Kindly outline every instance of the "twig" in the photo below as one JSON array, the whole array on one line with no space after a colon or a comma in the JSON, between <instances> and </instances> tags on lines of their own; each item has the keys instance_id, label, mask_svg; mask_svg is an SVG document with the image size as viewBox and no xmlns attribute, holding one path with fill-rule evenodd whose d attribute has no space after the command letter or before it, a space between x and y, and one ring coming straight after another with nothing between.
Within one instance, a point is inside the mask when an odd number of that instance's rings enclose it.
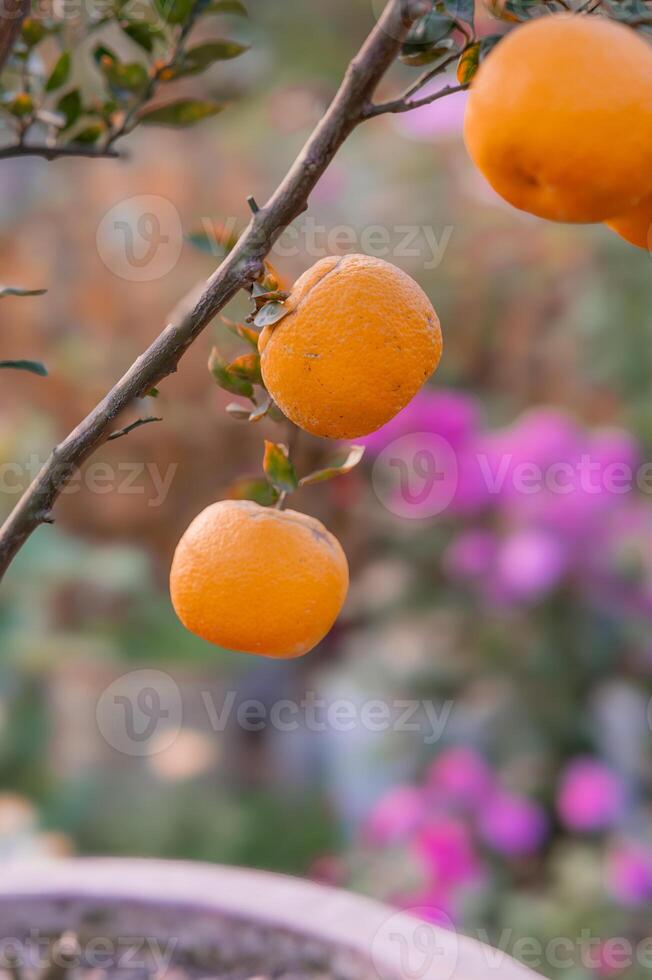
<instances>
[{"instance_id":1,"label":"twig","mask_svg":"<svg viewBox=\"0 0 652 980\"><path fill-rule=\"evenodd\" d=\"M90 145L78 144L71 144L63 146L53 146L21 143L0 148L0 159L34 156L41 157L49 161L65 157L76 157L106 159L116 159L125 155L111 148L101 150Z\"/></svg>"},{"instance_id":2,"label":"twig","mask_svg":"<svg viewBox=\"0 0 652 980\"><path fill-rule=\"evenodd\" d=\"M307 209L309 196L348 136L365 117L378 84L396 57L411 26L424 10L424 0L389 0L381 17L348 69L341 85L329 108L271 199L251 220L247 229L206 285L202 294L189 311L181 314L169 324L87 417L57 446L0 530L0 579L24 543L41 523L43 514L49 512L74 471L105 441L115 418L135 400L142 397L175 370L181 357L214 317L239 290L247 287L263 274L265 258L287 226Z\"/></svg>"},{"instance_id":3,"label":"twig","mask_svg":"<svg viewBox=\"0 0 652 980\"><path fill-rule=\"evenodd\" d=\"M160 417L149 416L151 417L140 418L125 427L111 433L107 438L107 442L112 441L127 435L134 430L150 423L163 421L164 420Z\"/></svg>"},{"instance_id":4,"label":"twig","mask_svg":"<svg viewBox=\"0 0 652 980\"><path fill-rule=\"evenodd\" d=\"M381 104L371 104L365 109L364 118L369 119L387 113L404 113L433 103L445 97L468 89L468 84L460 84L445 87L430 95L416 100L406 100L402 98L389 102Z\"/></svg>"},{"instance_id":5,"label":"twig","mask_svg":"<svg viewBox=\"0 0 652 980\"><path fill-rule=\"evenodd\" d=\"M22 24L30 9L31 0L3 0L0 4L0 73L1 73L9 57L20 32Z\"/></svg>"}]
</instances>

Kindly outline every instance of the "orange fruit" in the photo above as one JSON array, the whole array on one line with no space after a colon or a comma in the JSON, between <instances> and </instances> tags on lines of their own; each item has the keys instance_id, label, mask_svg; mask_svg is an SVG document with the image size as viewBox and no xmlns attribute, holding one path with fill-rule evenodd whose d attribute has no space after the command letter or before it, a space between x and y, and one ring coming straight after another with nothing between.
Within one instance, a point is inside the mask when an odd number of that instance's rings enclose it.
<instances>
[{"instance_id":1,"label":"orange fruit","mask_svg":"<svg viewBox=\"0 0 652 980\"><path fill-rule=\"evenodd\" d=\"M179 541L171 566L170 585L172 603L179 618L186 628L207 641L232 650L280 658L295 658L307 653L328 633L343 605L348 589L348 563L339 542L318 520L294 511L269 509L249 501L223 500L210 506L196 517Z\"/></svg>"},{"instance_id":2,"label":"orange fruit","mask_svg":"<svg viewBox=\"0 0 652 980\"><path fill-rule=\"evenodd\" d=\"M652 196L648 196L637 206L619 217L606 222L607 226L627 241L634 245L652 252Z\"/></svg>"},{"instance_id":3,"label":"orange fruit","mask_svg":"<svg viewBox=\"0 0 652 980\"><path fill-rule=\"evenodd\" d=\"M403 271L380 259L357 254L320 260L297 281L286 304L291 313L275 324L264 328L259 339L262 374L267 389L284 414L299 427L318 436L333 438L355 438L376 431L407 404L438 365L443 348L439 320L427 296L415 281Z\"/></svg>"},{"instance_id":4,"label":"orange fruit","mask_svg":"<svg viewBox=\"0 0 652 980\"><path fill-rule=\"evenodd\" d=\"M472 82L465 117L465 141L471 157L495 190L513 206L547 219L572 222L598 222L626 212L652 191L652 48L633 29L598 16L556 14L539 18L515 28L489 53Z\"/></svg>"}]
</instances>

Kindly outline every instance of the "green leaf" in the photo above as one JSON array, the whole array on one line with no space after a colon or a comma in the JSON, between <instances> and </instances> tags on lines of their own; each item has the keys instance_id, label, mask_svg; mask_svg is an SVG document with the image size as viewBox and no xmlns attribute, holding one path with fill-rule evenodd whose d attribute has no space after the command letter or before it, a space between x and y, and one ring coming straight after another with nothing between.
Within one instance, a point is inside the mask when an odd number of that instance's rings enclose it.
<instances>
[{"instance_id":1,"label":"green leaf","mask_svg":"<svg viewBox=\"0 0 652 980\"><path fill-rule=\"evenodd\" d=\"M205 9L204 13L215 14L231 14L244 17L248 16L247 10L244 4L241 0L212 0Z\"/></svg>"},{"instance_id":2,"label":"green leaf","mask_svg":"<svg viewBox=\"0 0 652 980\"><path fill-rule=\"evenodd\" d=\"M72 146L76 144L87 145L92 145L100 138L104 131L104 127L98 123L96 124L92 124L85 128L75 135L68 145Z\"/></svg>"},{"instance_id":3,"label":"green leaf","mask_svg":"<svg viewBox=\"0 0 652 980\"><path fill-rule=\"evenodd\" d=\"M163 19L167 24L174 25L185 24L189 19L195 7L195 0L155 0L155 4L158 11Z\"/></svg>"},{"instance_id":4,"label":"green leaf","mask_svg":"<svg viewBox=\"0 0 652 980\"><path fill-rule=\"evenodd\" d=\"M21 30L21 38L26 45L31 48L38 44L47 34L48 30L41 20L31 17L27 17L23 22Z\"/></svg>"},{"instance_id":5,"label":"green leaf","mask_svg":"<svg viewBox=\"0 0 652 980\"><path fill-rule=\"evenodd\" d=\"M241 323L231 321L222 316L222 321L230 331L239 337L247 343L257 352L258 348L259 335L257 331Z\"/></svg>"},{"instance_id":6,"label":"green leaf","mask_svg":"<svg viewBox=\"0 0 652 980\"><path fill-rule=\"evenodd\" d=\"M351 447L334 457L330 463L324 468L314 472L300 479L299 484L300 487L311 485L329 480L339 475L343 475L349 472L359 464L365 452L365 446L356 445Z\"/></svg>"},{"instance_id":7,"label":"green leaf","mask_svg":"<svg viewBox=\"0 0 652 980\"><path fill-rule=\"evenodd\" d=\"M446 14L455 19L459 20L472 26L474 21L474 17L475 7L474 0L442 0L443 7Z\"/></svg>"},{"instance_id":8,"label":"green leaf","mask_svg":"<svg viewBox=\"0 0 652 980\"><path fill-rule=\"evenodd\" d=\"M406 39L401 48L401 57L415 56L420 53L422 54L429 50L451 34L455 27L454 19L450 17L433 11L425 17L420 19L409 32Z\"/></svg>"},{"instance_id":9,"label":"green leaf","mask_svg":"<svg viewBox=\"0 0 652 980\"><path fill-rule=\"evenodd\" d=\"M76 122L82 114L83 106L81 96L79 89L74 89L61 96L56 105L56 109L65 117L65 124L64 129L68 128Z\"/></svg>"},{"instance_id":10,"label":"green leaf","mask_svg":"<svg viewBox=\"0 0 652 980\"><path fill-rule=\"evenodd\" d=\"M458 63L457 72L458 81L463 85L469 84L477 72L480 63L481 45L478 41L466 48L461 57Z\"/></svg>"},{"instance_id":11,"label":"green leaf","mask_svg":"<svg viewBox=\"0 0 652 980\"><path fill-rule=\"evenodd\" d=\"M222 111L224 106L216 103L189 99L185 99L149 110L142 113L139 118L141 123L148 125L186 126L195 124Z\"/></svg>"},{"instance_id":12,"label":"green leaf","mask_svg":"<svg viewBox=\"0 0 652 980\"><path fill-rule=\"evenodd\" d=\"M263 306L257 313L254 319L255 325L260 328L278 323L292 311L287 306L279 302L270 302Z\"/></svg>"},{"instance_id":13,"label":"green leaf","mask_svg":"<svg viewBox=\"0 0 652 980\"><path fill-rule=\"evenodd\" d=\"M262 506L272 506L279 500L279 493L275 487L264 478L252 477L243 477L231 485L226 492L227 499L244 500L252 500Z\"/></svg>"},{"instance_id":14,"label":"green leaf","mask_svg":"<svg viewBox=\"0 0 652 980\"><path fill-rule=\"evenodd\" d=\"M70 51L64 51L60 56L55 65L46 83L45 88L47 92L55 91L66 83L70 75L72 61Z\"/></svg>"},{"instance_id":15,"label":"green leaf","mask_svg":"<svg viewBox=\"0 0 652 980\"><path fill-rule=\"evenodd\" d=\"M265 448L263 464L264 472L271 483L280 493L290 493L297 489L299 484L294 467L289 458L288 448L282 444L278 444L265 440Z\"/></svg>"},{"instance_id":16,"label":"green leaf","mask_svg":"<svg viewBox=\"0 0 652 980\"><path fill-rule=\"evenodd\" d=\"M120 24L122 31L135 43L150 54L152 52L157 31L150 25L142 21L122 21Z\"/></svg>"},{"instance_id":17,"label":"green leaf","mask_svg":"<svg viewBox=\"0 0 652 980\"><path fill-rule=\"evenodd\" d=\"M0 286L0 298L11 296L17 296L21 297L30 296L37 296L45 294L48 290L44 289L25 289L20 287Z\"/></svg>"},{"instance_id":18,"label":"green leaf","mask_svg":"<svg viewBox=\"0 0 652 980\"><path fill-rule=\"evenodd\" d=\"M243 354L237 358L228 365L228 371L238 377L251 382L253 384L262 385L262 380L260 362L260 357L257 353Z\"/></svg>"},{"instance_id":19,"label":"green leaf","mask_svg":"<svg viewBox=\"0 0 652 980\"><path fill-rule=\"evenodd\" d=\"M230 393L250 398L253 394L253 386L251 382L245 378L240 377L238 374L232 373L221 357L217 348L214 347L209 358L209 369L214 379L219 386Z\"/></svg>"},{"instance_id":20,"label":"green leaf","mask_svg":"<svg viewBox=\"0 0 652 980\"><path fill-rule=\"evenodd\" d=\"M100 68L111 87L120 91L137 92L144 90L149 81L149 76L145 66L138 62L126 64L116 61L111 61L108 56L100 60Z\"/></svg>"},{"instance_id":21,"label":"green leaf","mask_svg":"<svg viewBox=\"0 0 652 980\"><path fill-rule=\"evenodd\" d=\"M188 50L185 54L181 68L181 74L187 75L200 73L217 61L230 60L239 56L249 50L249 46L228 40L215 40L210 42L206 42Z\"/></svg>"},{"instance_id":22,"label":"green leaf","mask_svg":"<svg viewBox=\"0 0 652 980\"><path fill-rule=\"evenodd\" d=\"M103 60L108 59L109 61L117 63L119 60L112 49L103 44L97 44L93 50L93 58L98 67Z\"/></svg>"},{"instance_id":23,"label":"green leaf","mask_svg":"<svg viewBox=\"0 0 652 980\"><path fill-rule=\"evenodd\" d=\"M48 373L46 368L42 363L29 360L2 360L0 363L0 369L13 369L25 371L35 374L42 377L46 377Z\"/></svg>"},{"instance_id":24,"label":"green leaf","mask_svg":"<svg viewBox=\"0 0 652 980\"><path fill-rule=\"evenodd\" d=\"M399 57L401 62L412 67L420 67L426 65L432 64L450 55L456 46L454 40L449 38L443 40L432 47L420 49L408 54L401 54Z\"/></svg>"}]
</instances>

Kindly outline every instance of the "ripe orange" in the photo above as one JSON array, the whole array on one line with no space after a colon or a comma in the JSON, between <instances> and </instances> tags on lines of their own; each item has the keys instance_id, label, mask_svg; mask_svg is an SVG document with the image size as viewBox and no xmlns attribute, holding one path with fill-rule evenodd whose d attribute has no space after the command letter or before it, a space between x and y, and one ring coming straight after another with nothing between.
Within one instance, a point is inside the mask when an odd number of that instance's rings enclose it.
<instances>
[{"instance_id":1,"label":"ripe orange","mask_svg":"<svg viewBox=\"0 0 652 980\"><path fill-rule=\"evenodd\" d=\"M598 222L628 211L652 191L652 49L633 29L598 16L560 14L538 18L516 28L488 54L472 83L465 117L465 141L472 159L497 192L516 207L548 219L573 222Z\"/></svg>"},{"instance_id":2,"label":"ripe orange","mask_svg":"<svg viewBox=\"0 0 652 980\"><path fill-rule=\"evenodd\" d=\"M280 658L295 658L307 653L328 633L343 605L348 589L348 563L339 542L318 520L291 510L280 511L262 507L253 502L224 500L210 506L197 516L183 535L175 552L170 577L171 601L181 621L190 631L208 641L233 650Z\"/></svg>"},{"instance_id":3,"label":"ripe orange","mask_svg":"<svg viewBox=\"0 0 652 980\"><path fill-rule=\"evenodd\" d=\"M405 407L438 365L443 347L439 320L426 294L408 274L383 260L362 255L326 258L316 263L296 283L286 304L291 312L276 324L264 328L259 339L262 373L266 387L285 415L301 428L316 435L331 438L355 438L375 431Z\"/></svg>"},{"instance_id":4,"label":"ripe orange","mask_svg":"<svg viewBox=\"0 0 652 980\"><path fill-rule=\"evenodd\" d=\"M636 207L619 217L606 222L607 226L618 234L624 239L634 245L652 252L652 196L649 196Z\"/></svg>"}]
</instances>

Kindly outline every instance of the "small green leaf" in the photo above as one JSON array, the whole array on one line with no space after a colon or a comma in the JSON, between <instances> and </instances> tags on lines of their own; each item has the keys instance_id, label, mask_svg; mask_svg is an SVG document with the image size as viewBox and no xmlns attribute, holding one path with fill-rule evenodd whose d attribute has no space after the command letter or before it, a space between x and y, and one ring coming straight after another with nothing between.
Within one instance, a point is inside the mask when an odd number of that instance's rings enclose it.
<instances>
[{"instance_id":1,"label":"small green leaf","mask_svg":"<svg viewBox=\"0 0 652 980\"><path fill-rule=\"evenodd\" d=\"M155 33L150 25L141 21L121 21L120 28L126 36L141 48L149 53L153 52Z\"/></svg>"},{"instance_id":2,"label":"small green leaf","mask_svg":"<svg viewBox=\"0 0 652 980\"><path fill-rule=\"evenodd\" d=\"M217 40L201 44L187 51L183 60L183 74L193 74L201 72L214 63L218 61L234 59L249 50L249 46L228 40Z\"/></svg>"},{"instance_id":3,"label":"small green leaf","mask_svg":"<svg viewBox=\"0 0 652 980\"><path fill-rule=\"evenodd\" d=\"M45 289L25 289L20 287L0 286L0 298L11 296L17 296L19 297L44 295L48 291Z\"/></svg>"},{"instance_id":4,"label":"small green leaf","mask_svg":"<svg viewBox=\"0 0 652 980\"><path fill-rule=\"evenodd\" d=\"M314 472L305 477L301 478L299 482L300 487L311 485L329 480L339 475L343 475L349 472L358 465L363 457L365 450L365 446L355 445L339 454L324 468Z\"/></svg>"},{"instance_id":5,"label":"small green leaf","mask_svg":"<svg viewBox=\"0 0 652 980\"><path fill-rule=\"evenodd\" d=\"M190 99L186 99L145 111L139 117L142 124L151 125L186 126L195 124L222 111L225 106L215 103Z\"/></svg>"},{"instance_id":6,"label":"small green leaf","mask_svg":"<svg viewBox=\"0 0 652 980\"><path fill-rule=\"evenodd\" d=\"M195 0L155 0L156 7L161 16L166 23L172 25L177 25L186 23L189 19L195 5Z\"/></svg>"},{"instance_id":7,"label":"small green leaf","mask_svg":"<svg viewBox=\"0 0 652 980\"><path fill-rule=\"evenodd\" d=\"M46 368L42 363L29 360L2 360L0 363L0 369L13 369L25 371L35 374L42 377L46 377L48 373Z\"/></svg>"},{"instance_id":8,"label":"small green leaf","mask_svg":"<svg viewBox=\"0 0 652 980\"><path fill-rule=\"evenodd\" d=\"M55 91L66 83L70 75L72 61L71 60L71 55L69 51L64 51L60 56L55 65L46 83L45 88L47 92Z\"/></svg>"},{"instance_id":9,"label":"small green leaf","mask_svg":"<svg viewBox=\"0 0 652 980\"><path fill-rule=\"evenodd\" d=\"M112 88L120 91L137 92L142 91L147 85L149 81L148 73L145 67L137 62L126 64L116 61L111 61L107 56L100 61L100 69Z\"/></svg>"},{"instance_id":10,"label":"small green leaf","mask_svg":"<svg viewBox=\"0 0 652 980\"><path fill-rule=\"evenodd\" d=\"M93 58L96 64L100 65L102 61L107 59L112 62L117 63L119 60L112 49L103 44L97 44L93 50Z\"/></svg>"},{"instance_id":11,"label":"small green leaf","mask_svg":"<svg viewBox=\"0 0 652 980\"><path fill-rule=\"evenodd\" d=\"M231 372L221 357L217 348L214 347L209 358L209 369L217 384L222 388L230 393L250 398L253 394L253 386L251 382Z\"/></svg>"},{"instance_id":12,"label":"small green leaf","mask_svg":"<svg viewBox=\"0 0 652 980\"><path fill-rule=\"evenodd\" d=\"M100 138L104 131L104 127L98 123L96 124L92 124L85 128L75 135L68 145L72 146L76 144L87 145L92 145Z\"/></svg>"},{"instance_id":13,"label":"small green leaf","mask_svg":"<svg viewBox=\"0 0 652 980\"><path fill-rule=\"evenodd\" d=\"M277 323L289 314L291 311L287 306L279 302L270 302L263 306L257 313L253 321L257 327L262 328Z\"/></svg>"},{"instance_id":14,"label":"small green leaf","mask_svg":"<svg viewBox=\"0 0 652 980\"><path fill-rule=\"evenodd\" d=\"M25 44L30 48L38 44L48 33L47 29L43 22L33 17L28 17L23 22L21 30L21 37Z\"/></svg>"},{"instance_id":15,"label":"small green leaf","mask_svg":"<svg viewBox=\"0 0 652 980\"><path fill-rule=\"evenodd\" d=\"M432 64L450 55L456 46L454 40L449 38L443 40L432 47L414 51L413 53L403 54L399 56L402 63L412 67L418 67Z\"/></svg>"},{"instance_id":16,"label":"small green leaf","mask_svg":"<svg viewBox=\"0 0 652 980\"><path fill-rule=\"evenodd\" d=\"M146 397L154 398L158 398L159 394L159 390L155 387L150 388L145 394Z\"/></svg>"},{"instance_id":17,"label":"small green leaf","mask_svg":"<svg viewBox=\"0 0 652 980\"><path fill-rule=\"evenodd\" d=\"M455 27L455 22L453 18L433 11L418 21L409 32L406 39L401 48L401 58L424 54L451 34Z\"/></svg>"},{"instance_id":18,"label":"small green leaf","mask_svg":"<svg viewBox=\"0 0 652 980\"><path fill-rule=\"evenodd\" d=\"M83 108L80 91L77 89L73 89L62 96L57 103L56 108L65 118L65 124L64 129L68 128L76 122L82 114Z\"/></svg>"},{"instance_id":19,"label":"small green leaf","mask_svg":"<svg viewBox=\"0 0 652 980\"><path fill-rule=\"evenodd\" d=\"M258 332L253 329L248 327L241 323L231 321L222 315L222 321L230 331L239 337L251 346L256 351L258 351L258 346L259 336Z\"/></svg>"},{"instance_id":20,"label":"small green leaf","mask_svg":"<svg viewBox=\"0 0 652 980\"><path fill-rule=\"evenodd\" d=\"M205 13L214 14L231 14L244 17L248 16L247 10L244 4L241 0L212 0L205 9Z\"/></svg>"},{"instance_id":21,"label":"small green leaf","mask_svg":"<svg viewBox=\"0 0 652 980\"><path fill-rule=\"evenodd\" d=\"M462 54L457 66L457 77L460 84L465 85L469 84L477 72L480 62L481 44L478 42L468 46Z\"/></svg>"},{"instance_id":22,"label":"small green leaf","mask_svg":"<svg viewBox=\"0 0 652 980\"><path fill-rule=\"evenodd\" d=\"M442 0L442 5L446 14L455 19L459 20L472 26L474 21L475 5L473 0Z\"/></svg>"},{"instance_id":23,"label":"small green leaf","mask_svg":"<svg viewBox=\"0 0 652 980\"><path fill-rule=\"evenodd\" d=\"M242 355L237 358L228 365L228 371L238 377L251 382L253 384L262 385L262 380L260 362L260 356L256 353Z\"/></svg>"},{"instance_id":24,"label":"small green leaf","mask_svg":"<svg viewBox=\"0 0 652 980\"><path fill-rule=\"evenodd\" d=\"M278 444L265 440L265 448L263 466L265 474L273 486L281 493L290 493L297 489L299 484L294 467L289 458L289 452L286 446L282 444Z\"/></svg>"},{"instance_id":25,"label":"small green leaf","mask_svg":"<svg viewBox=\"0 0 652 980\"><path fill-rule=\"evenodd\" d=\"M232 484L227 490L225 495L228 499L241 500L252 500L262 506L272 506L279 500L279 493L275 487L264 478L252 477L243 477Z\"/></svg>"}]
</instances>

